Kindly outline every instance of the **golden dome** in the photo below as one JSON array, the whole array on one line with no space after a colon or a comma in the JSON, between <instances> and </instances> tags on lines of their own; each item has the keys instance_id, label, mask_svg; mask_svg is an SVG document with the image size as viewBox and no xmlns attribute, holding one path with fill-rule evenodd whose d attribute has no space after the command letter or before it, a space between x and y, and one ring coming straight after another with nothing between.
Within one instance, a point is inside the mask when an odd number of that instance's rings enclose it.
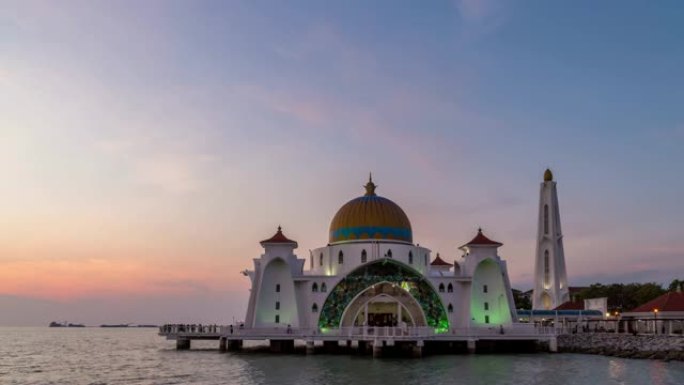
<instances>
[{"instance_id":1,"label":"golden dome","mask_svg":"<svg viewBox=\"0 0 684 385\"><path fill-rule=\"evenodd\" d=\"M366 239L402 241L412 243L412 234L410 221L402 209L394 202L386 198L375 195L376 186L370 177L369 182L365 185L366 195L351 200L341 207L333 218L330 226L329 241L331 243Z\"/></svg>"},{"instance_id":2,"label":"golden dome","mask_svg":"<svg viewBox=\"0 0 684 385\"><path fill-rule=\"evenodd\" d=\"M544 182L553 181L553 175L550 169L547 168L544 174Z\"/></svg>"}]
</instances>

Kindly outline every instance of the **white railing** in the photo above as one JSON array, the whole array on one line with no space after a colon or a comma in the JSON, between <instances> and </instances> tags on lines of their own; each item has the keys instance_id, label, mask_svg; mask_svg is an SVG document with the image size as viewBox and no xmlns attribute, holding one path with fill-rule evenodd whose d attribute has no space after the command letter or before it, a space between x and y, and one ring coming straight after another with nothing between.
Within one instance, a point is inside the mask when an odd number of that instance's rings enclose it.
<instances>
[{"instance_id":1,"label":"white railing","mask_svg":"<svg viewBox=\"0 0 684 385\"><path fill-rule=\"evenodd\" d=\"M401 339L422 338L447 339L451 337L488 337L499 336L503 338L510 337L528 337L551 336L557 335L567 331L559 328L520 323L506 326L451 328L447 330L440 330L430 327L385 327L363 326L332 328L303 328L277 327L245 328L239 325L163 325L159 331L159 335L193 338L212 337L216 338L232 336L246 338L295 338L299 339L329 337L334 337L355 339L384 338Z\"/></svg>"}]
</instances>

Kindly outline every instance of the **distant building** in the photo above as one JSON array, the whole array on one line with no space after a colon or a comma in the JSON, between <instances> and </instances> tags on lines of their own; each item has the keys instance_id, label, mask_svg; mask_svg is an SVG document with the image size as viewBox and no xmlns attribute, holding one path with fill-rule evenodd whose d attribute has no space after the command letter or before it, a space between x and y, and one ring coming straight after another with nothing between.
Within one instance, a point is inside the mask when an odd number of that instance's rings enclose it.
<instances>
[{"instance_id":1,"label":"distant building","mask_svg":"<svg viewBox=\"0 0 684 385\"><path fill-rule=\"evenodd\" d=\"M544 180L541 184L539 206L537 242L535 264L534 285L532 303L533 309L546 310L551 310L570 300L565 261L559 207L556 186L552 173L548 168L544 174Z\"/></svg>"},{"instance_id":2,"label":"distant building","mask_svg":"<svg viewBox=\"0 0 684 385\"><path fill-rule=\"evenodd\" d=\"M684 294L680 291L666 293L621 315L621 319L627 324L630 331L645 333L670 334L674 333L681 334L684 328Z\"/></svg>"}]
</instances>

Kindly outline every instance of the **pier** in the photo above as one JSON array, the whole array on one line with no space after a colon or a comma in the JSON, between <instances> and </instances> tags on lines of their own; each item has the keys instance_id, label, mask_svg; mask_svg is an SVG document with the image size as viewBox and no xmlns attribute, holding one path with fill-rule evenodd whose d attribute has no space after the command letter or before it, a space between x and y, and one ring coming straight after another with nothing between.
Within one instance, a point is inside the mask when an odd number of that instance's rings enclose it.
<instances>
[{"instance_id":1,"label":"pier","mask_svg":"<svg viewBox=\"0 0 684 385\"><path fill-rule=\"evenodd\" d=\"M304 328L244 328L237 325L190 325L170 324L159 327L159 335L169 340L175 340L177 350L189 350L193 340L218 340L218 350L222 352L241 350L245 341L268 341L269 350L276 353L294 353L296 342L304 346L307 355L322 350L329 353L350 352L372 355L378 357L399 352L414 357L421 357L426 351L444 353L452 352L475 353L494 350L498 347L508 350L515 346L530 349L540 345L553 352L557 349L558 329L532 324L517 324L505 327L451 329L440 331L427 327L344 327L336 329Z\"/></svg>"}]
</instances>

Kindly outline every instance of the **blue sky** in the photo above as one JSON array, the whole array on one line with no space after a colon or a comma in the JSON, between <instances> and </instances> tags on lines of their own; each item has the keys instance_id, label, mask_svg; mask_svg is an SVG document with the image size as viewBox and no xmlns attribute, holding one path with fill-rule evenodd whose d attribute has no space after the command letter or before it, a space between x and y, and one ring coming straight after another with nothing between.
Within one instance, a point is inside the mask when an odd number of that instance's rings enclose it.
<instances>
[{"instance_id":1,"label":"blue sky","mask_svg":"<svg viewBox=\"0 0 684 385\"><path fill-rule=\"evenodd\" d=\"M86 304L113 302L118 311L140 314L141 322L158 322L160 317L191 317L172 306L176 295L198 304L192 312L206 314L205 323L243 315L248 283L235 275L260 253L258 241L271 235L279 223L300 245L300 256L325 243L330 219L344 202L362 193L361 187L371 170L382 194L402 205L413 223L414 239L450 260L459 256L456 247L471 238L479 225L503 246L514 287L531 288L538 190L544 168L551 167L557 176L570 283L653 281L667 283L684 272L683 218L684 102L684 5L678 2L466 1L224 2L0 1L0 157L6 182L0 188L0 270L4 271L0 292L12 307L49 318L60 318L44 301L70 302L71 310L83 308L83 321L99 321ZM156 312L139 305L142 295L164 304ZM233 292L224 310L211 310L211 301Z\"/></svg>"}]
</instances>

